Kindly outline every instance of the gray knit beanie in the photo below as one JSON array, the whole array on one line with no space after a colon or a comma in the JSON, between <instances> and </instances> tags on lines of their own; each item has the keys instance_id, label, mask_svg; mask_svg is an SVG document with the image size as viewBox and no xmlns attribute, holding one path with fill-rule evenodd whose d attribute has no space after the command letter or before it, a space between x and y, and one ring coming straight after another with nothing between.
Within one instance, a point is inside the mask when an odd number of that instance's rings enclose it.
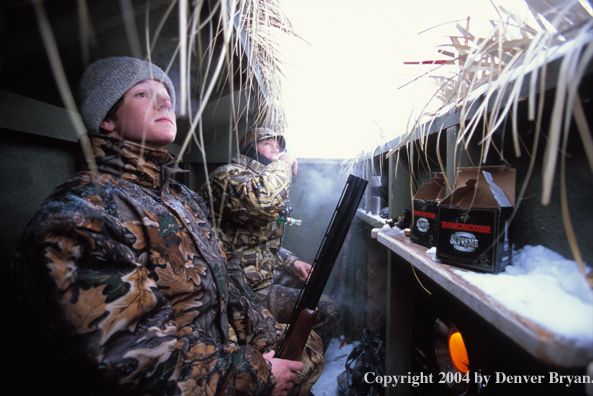
<instances>
[{"instance_id":1,"label":"gray knit beanie","mask_svg":"<svg viewBox=\"0 0 593 396\"><path fill-rule=\"evenodd\" d=\"M96 61L91 64L84 74L79 85L79 94L82 118L88 131L98 133L100 125L113 105L131 88L141 81L152 79L162 82L166 87L170 95L173 109L175 109L175 90L171 80L161 68L149 62L129 57L112 57Z\"/></svg>"}]
</instances>

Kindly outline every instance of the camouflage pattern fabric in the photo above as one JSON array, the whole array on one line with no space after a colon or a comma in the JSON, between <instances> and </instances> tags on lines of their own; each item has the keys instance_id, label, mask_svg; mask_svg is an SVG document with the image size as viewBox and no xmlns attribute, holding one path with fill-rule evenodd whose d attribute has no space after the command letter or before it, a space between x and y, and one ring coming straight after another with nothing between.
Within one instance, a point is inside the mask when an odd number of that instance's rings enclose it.
<instances>
[{"instance_id":1,"label":"camouflage pattern fabric","mask_svg":"<svg viewBox=\"0 0 593 396\"><path fill-rule=\"evenodd\" d=\"M209 207L213 208L215 225L219 230L222 240L238 254L248 284L258 294L263 293L267 296L262 304L271 310L275 318L282 323L287 323L303 283L293 276L291 266L298 258L281 246L284 233L285 224L277 222L280 212L287 204L292 173L292 169L287 162L281 160L275 161L266 166L244 155L235 155L230 164L217 168L209 177L210 192L207 185L202 186L198 192L204 199ZM324 294L318 306L319 312L314 328L323 341L323 350L327 349L338 324L339 312L334 301ZM266 290L290 278L296 279L282 286L289 286L270 292Z\"/></svg>"},{"instance_id":2,"label":"camouflage pattern fabric","mask_svg":"<svg viewBox=\"0 0 593 396\"><path fill-rule=\"evenodd\" d=\"M287 204L292 174L289 164L284 161L275 161L266 166L243 155L238 155L233 158L233 163L216 169L209 178L212 195L211 201L207 185L202 186L198 192L204 199L209 208L213 209L215 226L219 229L221 239L238 253L248 283L254 291L271 286L276 271L288 269L297 258L281 246L285 225L277 222L280 212Z\"/></svg>"},{"instance_id":3,"label":"camouflage pattern fabric","mask_svg":"<svg viewBox=\"0 0 593 396\"><path fill-rule=\"evenodd\" d=\"M262 306L269 310L274 317L281 323L289 323L294 307L301 291L300 289L293 288L280 285L274 285L268 288L258 290L256 294ZM336 330L339 318L339 311L334 300L327 295L323 294L318 304L318 315L312 328L319 336L322 341L322 351L325 352Z\"/></svg>"},{"instance_id":4,"label":"camouflage pattern fabric","mask_svg":"<svg viewBox=\"0 0 593 396\"><path fill-rule=\"evenodd\" d=\"M24 355L35 363L34 382L43 377L42 388L59 394L206 395L270 395L275 383L270 365L261 355L274 347L281 329L269 312L261 308L253 292L246 284L237 259L227 254L207 220L206 208L200 197L168 177L178 170L174 165L175 160L166 150L155 150L101 135L90 135L100 173L82 172L56 189L43 204L28 226L19 245L17 257L11 268L21 316L16 322L29 325L19 327ZM319 366L317 359L311 366Z\"/></svg>"},{"instance_id":5,"label":"camouflage pattern fabric","mask_svg":"<svg viewBox=\"0 0 593 396\"><path fill-rule=\"evenodd\" d=\"M298 372L299 378L288 395L291 396L306 396L310 395L310 390L317 381L323 372L324 362L322 344L321 338L312 330L299 360L304 364L304 369L302 372ZM283 331L285 330L286 326L287 325L281 324Z\"/></svg>"}]
</instances>

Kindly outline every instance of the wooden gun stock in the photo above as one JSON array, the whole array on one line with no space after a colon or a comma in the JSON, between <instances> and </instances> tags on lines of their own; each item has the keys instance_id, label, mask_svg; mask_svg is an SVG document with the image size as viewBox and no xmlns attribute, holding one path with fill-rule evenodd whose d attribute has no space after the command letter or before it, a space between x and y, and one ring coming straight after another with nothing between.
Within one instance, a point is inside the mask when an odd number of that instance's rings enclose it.
<instances>
[{"instance_id":1,"label":"wooden gun stock","mask_svg":"<svg viewBox=\"0 0 593 396\"><path fill-rule=\"evenodd\" d=\"M304 309L300 311L297 321L298 325L295 329L285 340L286 345L281 352L279 358L295 361L299 359L305 346L314 323L318 314L318 310L316 307L314 310L308 309Z\"/></svg>"},{"instance_id":2,"label":"wooden gun stock","mask_svg":"<svg viewBox=\"0 0 593 396\"><path fill-rule=\"evenodd\" d=\"M283 336L277 347L277 356L284 359L295 360L299 359L304 348L318 312L317 306L343 244L368 182L355 176L350 175L331 220L316 257L312 265L312 271L301 292Z\"/></svg>"}]
</instances>

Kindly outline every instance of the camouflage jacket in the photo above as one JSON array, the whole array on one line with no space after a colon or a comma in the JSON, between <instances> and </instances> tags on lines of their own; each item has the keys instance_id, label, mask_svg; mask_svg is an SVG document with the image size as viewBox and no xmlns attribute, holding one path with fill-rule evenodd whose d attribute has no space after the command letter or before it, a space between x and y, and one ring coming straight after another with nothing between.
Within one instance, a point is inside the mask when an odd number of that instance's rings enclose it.
<instances>
[{"instance_id":1,"label":"camouflage jacket","mask_svg":"<svg viewBox=\"0 0 593 396\"><path fill-rule=\"evenodd\" d=\"M275 342L279 334L276 322L267 311L263 313L252 291L245 285L243 274L236 258L228 257L208 221L206 209L201 198L169 177L179 169L174 165L175 159L165 150L152 150L133 143L94 134L91 138L99 173L81 172L55 190L43 204L28 226L21 241L13 271L24 302L32 311L36 323L34 336L50 344L54 353L69 364L68 382L78 379L86 387L81 394L132 394L211 395L218 394L269 395L275 383L269 364L262 356Z\"/></svg>"},{"instance_id":2,"label":"camouflage jacket","mask_svg":"<svg viewBox=\"0 0 593 396\"><path fill-rule=\"evenodd\" d=\"M287 203L292 174L291 168L287 162L279 160L265 166L259 162L243 155L236 155L230 164L218 168L208 177L212 195L212 201L206 183L198 192L204 199L209 208L211 204L214 212L214 223L219 229L222 240L231 246L240 257L247 282L255 291L272 285L276 270L286 270L293 264L297 257L287 250L281 247L285 225L277 221L280 213Z\"/></svg>"}]
</instances>

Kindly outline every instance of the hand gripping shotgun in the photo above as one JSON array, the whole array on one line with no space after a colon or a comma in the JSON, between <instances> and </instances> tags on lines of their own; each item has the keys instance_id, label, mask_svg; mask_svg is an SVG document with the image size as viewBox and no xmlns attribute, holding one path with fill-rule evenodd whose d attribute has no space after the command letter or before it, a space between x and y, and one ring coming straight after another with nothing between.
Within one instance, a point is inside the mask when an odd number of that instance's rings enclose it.
<instances>
[{"instance_id":1,"label":"hand gripping shotgun","mask_svg":"<svg viewBox=\"0 0 593 396\"><path fill-rule=\"evenodd\" d=\"M290 321L284 332L283 337L277 347L276 357L296 361L300 357L318 313L317 305L337 259L368 182L350 174L327 230L323 238L316 257L313 263L311 272L301 292L291 315Z\"/></svg>"}]
</instances>

